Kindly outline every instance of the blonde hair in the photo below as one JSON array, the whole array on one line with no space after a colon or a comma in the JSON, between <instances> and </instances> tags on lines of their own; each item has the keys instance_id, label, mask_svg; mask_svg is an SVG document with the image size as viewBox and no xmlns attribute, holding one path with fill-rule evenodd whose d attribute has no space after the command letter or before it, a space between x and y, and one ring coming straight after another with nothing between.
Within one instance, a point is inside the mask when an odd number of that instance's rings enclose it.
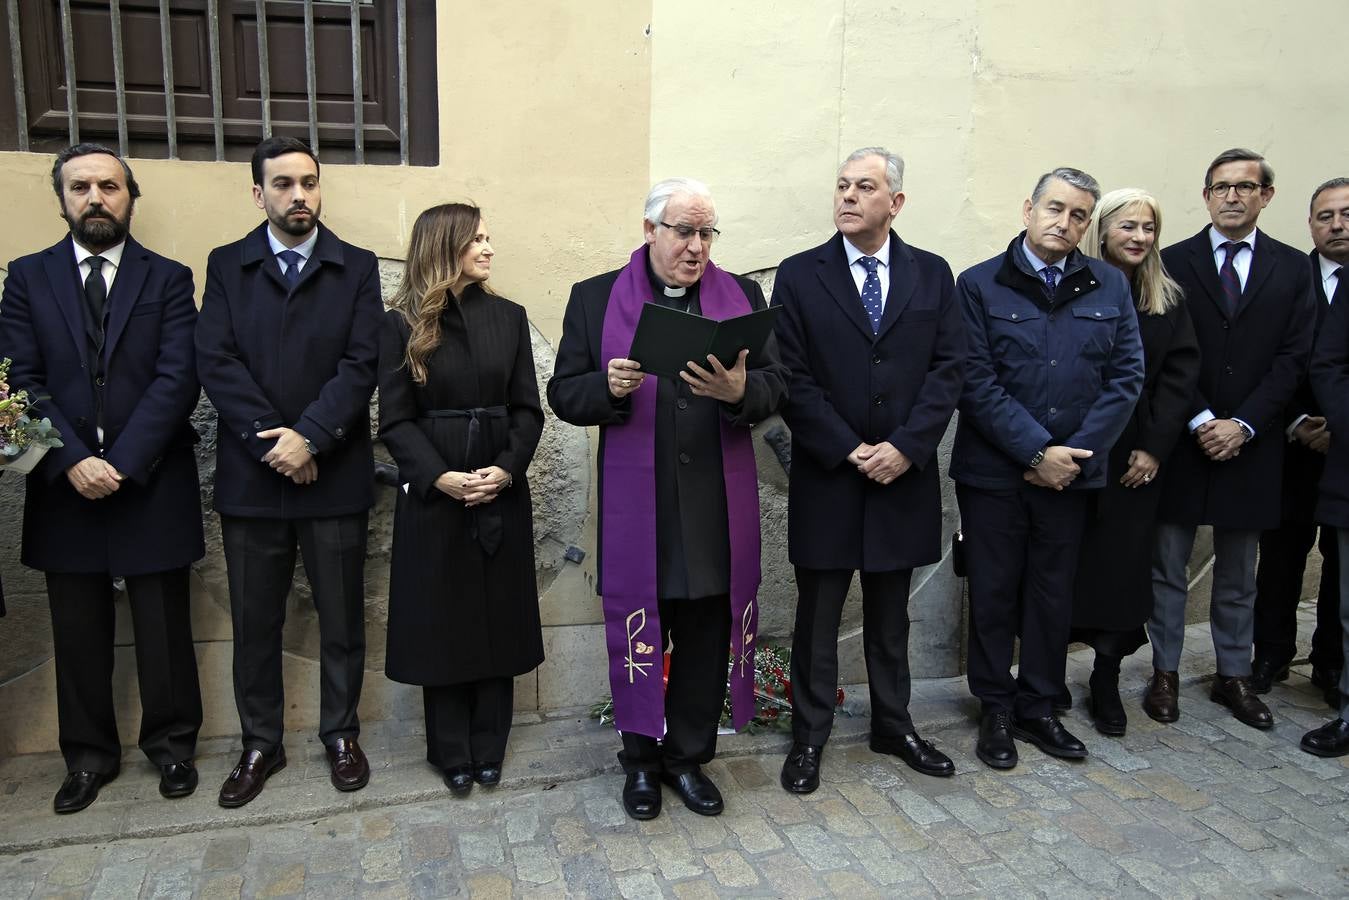
<instances>
[{"instance_id":1,"label":"blonde hair","mask_svg":"<svg viewBox=\"0 0 1349 900\"><path fill-rule=\"evenodd\" d=\"M480 208L466 203L448 203L429 208L418 216L412 229L403 278L389 305L404 316L411 329L404 359L416 383L425 384L427 379L427 362L441 341L440 317L453 297L452 288L462 276L462 257L476 235L481 216ZM483 289L491 293L484 283Z\"/></svg>"},{"instance_id":2,"label":"blonde hair","mask_svg":"<svg viewBox=\"0 0 1349 900\"><path fill-rule=\"evenodd\" d=\"M1105 193L1097 204L1080 248L1086 254L1114 265L1119 265L1104 255L1104 238L1112 222L1120 216L1145 210L1151 213L1154 220L1156 240L1146 256L1133 272L1132 285L1139 313L1161 315L1179 304L1184 298L1183 290L1165 269L1159 250L1162 231L1162 218L1159 204L1155 197L1145 191L1135 188L1122 188Z\"/></svg>"}]
</instances>

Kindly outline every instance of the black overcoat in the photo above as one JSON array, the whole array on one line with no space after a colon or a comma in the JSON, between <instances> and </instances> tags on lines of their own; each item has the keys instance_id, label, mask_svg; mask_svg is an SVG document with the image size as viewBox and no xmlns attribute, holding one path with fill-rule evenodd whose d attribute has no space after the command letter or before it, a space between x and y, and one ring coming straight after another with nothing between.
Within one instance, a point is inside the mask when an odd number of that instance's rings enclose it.
<instances>
[{"instance_id":1,"label":"black overcoat","mask_svg":"<svg viewBox=\"0 0 1349 900\"><path fill-rule=\"evenodd\" d=\"M425 685L442 685L523 674L544 661L535 575L531 501L526 472L541 435L543 422L525 309L472 285L441 314L442 340L429 359L426 384L415 384L404 359L411 326L397 310L387 312L381 329L379 379L380 437L399 467L400 481L408 486L397 495L390 577L386 674L395 681ZM465 472L495 464L514 479L490 504L472 510L435 487L435 480L446 471ZM480 413L472 456L467 455L471 418L445 412L506 407L505 416ZM499 533L500 543L485 547L478 534Z\"/></svg>"},{"instance_id":2,"label":"black overcoat","mask_svg":"<svg viewBox=\"0 0 1349 900\"><path fill-rule=\"evenodd\" d=\"M1256 436L1242 447L1237 457L1217 463L1208 459L1191 433L1181 438L1167 461L1159 519L1182 525L1211 525L1233 529L1260 530L1276 527L1280 521L1285 409L1305 375L1314 327L1313 291L1306 255L1260 231L1256 238L1246 286L1235 314L1227 310L1207 226L1196 235L1161 251L1166 268L1183 287L1202 355L1199 379L1187 421L1209 408L1217 418L1238 418L1252 426Z\"/></svg>"},{"instance_id":3,"label":"black overcoat","mask_svg":"<svg viewBox=\"0 0 1349 900\"><path fill-rule=\"evenodd\" d=\"M64 447L50 449L27 479L21 560L27 565L47 572L140 575L183 567L204 556L199 487L193 446L198 438L188 419L199 398L192 339L196 316L191 270L128 239L108 298L102 385L90 370L89 318L70 237L51 247L11 263L0 303L0 357L11 357L10 387L43 399L38 408L61 431ZM99 500L84 500L68 481L64 471L86 457L99 455L95 390L102 392L104 459L128 478L113 495Z\"/></svg>"},{"instance_id":4,"label":"black overcoat","mask_svg":"<svg viewBox=\"0 0 1349 900\"><path fill-rule=\"evenodd\" d=\"M1332 437L1319 486L1319 499L1315 509L1315 518L1318 523L1338 528L1349 528L1349 440L1340 439L1339 435L1349 435L1349 291L1342 270L1334 301L1329 305L1317 336L1308 379Z\"/></svg>"},{"instance_id":5,"label":"black overcoat","mask_svg":"<svg viewBox=\"0 0 1349 900\"><path fill-rule=\"evenodd\" d=\"M366 510L373 504L373 463L368 404L375 385L382 305L376 256L372 252L345 243L320 223L316 246L293 292L289 288L268 242L265 222L239 241L213 250L208 259L206 285L196 333L197 361L201 383L219 414L218 442L214 502L217 513L242 517L293 518L348 515ZM317 446L318 479L299 486L260 460L276 441L256 438L257 432L280 426L293 427Z\"/></svg>"},{"instance_id":6,"label":"black overcoat","mask_svg":"<svg viewBox=\"0 0 1349 900\"><path fill-rule=\"evenodd\" d=\"M950 266L939 256L906 244L891 231L888 293L878 334L873 332L849 269L841 235L781 263L774 282L773 303L783 308L776 328L779 346L791 374L784 416L791 430L793 451L789 490L789 557L794 564L808 568L890 571L936 562L941 556L941 499L936 451L960 397L965 353L964 328ZM911 469L887 486L860 475L846 457L862 443L890 442L912 462Z\"/></svg>"},{"instance_id":7,"label":"black overcoat","mask_svg":"<svg viewBox=\"0 0 1349 900\"><path fill-rule=\"evenodd\" d=\"M786 388L787 372L779 358L776 342L771 336L760 354L748 362L744 399L737 406L690 394L684 385L662 377L657 386L654 461L656 487L657 591L662 599L708 596L729 591L729 544L725 488L718 417L723 417L734 426L749 428L779 410ZM553 375L547 386L548 404L562 421L581 426L600 426L597 508L603 510L603 466L607 428L626 424L633 404L629 397L614 401L607 389L607 362L601 351L605 310L621 268L574 284L568 301ZM751 279L733 276L755 311L767 306L760 287ZM598 518L596 547L603 547L603 515ZM602 579L597 575L596 592L602 593ZM596 573L604 570L597 552ZM687 572L670 571L686 566Z\"/></svg>"},{"instance_id":8,"label":"black overcoat","mask_svg":"<svg viewBox=\"0 0 1349 900\"><path fill-rule=\"evenodd\" d=\"M1168 471L1167 462L1190 417L1189 409L1200 367L1199 345L1186 306L1181 303L1160 316L1139 312L1138 320L1144 355L1145 375L1142 391L1132 416L1109 453L1105 488L1094 495L1080 552L1074 595L1073 628L1126 631L1141 626L1151 615L1153 604L1151 566L1157 507ZM1120 484L1120 478L1129 467L1129 457L1134 449L1146 451L1161 462L1157 477L1147 485L1131 489Z\"/></svg>"}]
</instances>

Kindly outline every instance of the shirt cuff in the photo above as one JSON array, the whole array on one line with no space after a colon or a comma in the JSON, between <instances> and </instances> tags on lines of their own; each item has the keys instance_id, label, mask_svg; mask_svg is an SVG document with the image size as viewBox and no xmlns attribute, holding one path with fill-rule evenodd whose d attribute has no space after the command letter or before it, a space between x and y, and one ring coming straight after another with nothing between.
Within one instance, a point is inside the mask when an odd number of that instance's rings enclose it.
<instances>
[{"instance_id":1,"label":"shirt cuff","mask_svg":"<svg viewBox=\"0 0 1349 900\"><path fill-rule=\"evenodd\" d=\"M1214 420L1216 417L1210 409L1206 409L1188 422L1187 427L1190 432L1194 431L1206 422Z\"/></svg>"},{"instance_id":2,"label":"shirt cuff","mask_svg":"<svg viewBox=\"0 0 1349 900\"><path fill-rule=\"evenodd\" d=\"M1295 430L1309 417L1308 414L1301 414L1286 428L1285 433L1289 442L1295 441Z\"/></svg>"},{"instance_id":3,"label":"shirt cuff","mask_svg":"<svg viewBox=\"0 0 1349 900\"><path fill-rule=\"evenodd\" d=\"M1254 438L1256 434L1255 430L1250 424L1239 418L1233 417L1233 421L1238 423L1246 432L1248 441Z\"/></svg>"}]
</instances>

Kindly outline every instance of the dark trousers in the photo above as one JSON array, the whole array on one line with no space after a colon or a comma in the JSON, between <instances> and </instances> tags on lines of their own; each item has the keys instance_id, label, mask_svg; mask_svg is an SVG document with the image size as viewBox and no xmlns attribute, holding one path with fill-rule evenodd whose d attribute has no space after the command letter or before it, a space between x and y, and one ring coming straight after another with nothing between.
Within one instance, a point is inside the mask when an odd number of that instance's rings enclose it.
<instances>
[{"instance_id":1,"label":"dark trousers","mask_svg":"<svg viewBox=\"0 0 1349 900\"><path fill-rule=\"evenodd\" d=\"M1002 492L956 485L966 552L970 609L967 677L971 693L981 701L985 712L1004 710L1023 718L1044 717L1052 713L1052 699L1063 685L1076 568L1090 494L1086 491L1059 491L1027 485ZM1017 635L1021 639L1018 677L1014 679L1010 672Z\"/></svg>"},{"instance_id":2,"label":"dark trousers","mask_svg":"<svg viewBox=\"0 0 1349 900\"><path fill-rule=\"evenodd\" d=\"M500 763L504 758L513 715L513 679L505 676L451 685L424 686L423 691L426 728L427 760L442 771L475 763Z\"/></svg>"},{"instance_id":3,"label":"dark trousers","mask_svg":"<svg viewBox=\"0 0 1349 900\"><path fill-rule=\"evenodd\" d=\"M54 644L60 746L68 771L90 771L111 774L119 768L121 752L112 694L114 659L115 611L111 574L46 574ZM188 567L163 572L125 577L134 633L138 681L142 712L138 744L153 764L162 765L193 758L203 715L191 628Z\"/></svg>"},{"instance_id":4,"label":"dark trousers","mask_svg":"<svg viewBox=\"0 0 1349 900\"><path fill-rule=\"evenodd\" d=\"M1284 522L1279 528L1262 532L1259 545L1260 555L1256 579L1257 591L1254 612L1254 656L1281 667L1294 659L1297 653L1297 608L1301 595L1307 556L1317 540L1318 526L1313 522ZM1313 636L1310 658L1313 665L1340 670L1344 664L1339 621L1339 558L1335 529L1321 528L1319 545L1323 560L1317 605L1317 625Z\"/></svg>"},{"instance_id":5,"label":"dark trousers","mask_svg":"<svg viewBox=\"0 0 1349 900\"><path fill-rule=\"evenodd\" d=\"M283 730L282 632L298 546L312 591L320 628L320 739L329 746L338 738L355 738L359 732L357 708L362 686L365 654L363 572L367 541L367 513L346 516L297 519L270 519L221 516L221 529L228 576L234 637L233 676L236 704L240 717L244 749L272 753L281 745Z\"/></svg>"},{"instance_id":6,"label":"dark trousers","mask_svg":"<svg viewBox=\"0 0 1349 900\"><path fill-rule=\"evenodd\" d=\"M621 735L623 747L618 756L625 772L645 771L678 774L689 772L711 761L715 754L717 733L726 694L730 636L730 602L727 594L697 599L660 599L658 608L662 632L662 647L671 646L671 663L665 695L666 734L661 742L649 736L626 732Z\"/></svg>"},{"instance_id":7,"label":"dark trousers","mask_svg":"<svg viewBox=\"0 0 1349 900\"><path fill-rule=\"evenodd\" d=\"M819 570L795 567L798 596L791 661L791 674L794 741L812 745L825 745L832 730L838 683L837 643L842 610L854 575L852 570ZM908 712L911 688L908 660L908 603L912 569L885 572L860 572L863 601L863 640L872 710L872 737L898 737L915 731Z\"/></svg>"}]
</instances>

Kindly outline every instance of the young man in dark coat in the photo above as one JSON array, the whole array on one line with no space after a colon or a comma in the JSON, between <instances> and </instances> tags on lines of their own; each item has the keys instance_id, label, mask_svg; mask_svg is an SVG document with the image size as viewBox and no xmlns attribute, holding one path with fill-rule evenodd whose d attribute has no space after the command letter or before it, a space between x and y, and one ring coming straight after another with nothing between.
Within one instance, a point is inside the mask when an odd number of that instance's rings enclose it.
<instances>
[{"instance_id":1,"label":"young man in dark coat","mask_svg":"<svg viewBox=\"0 0 1349 900\"><path fill-rule=\"evenodd\" d=\"M1337 264L1322 267L1318 273L1324 291L1334 298L1320 330L1310 366L1309 379L1325 418L1325 428L1332 434L1349 435L1349 286L1349 272L1341 267L1349 263L1349 178L1330 181L1313 201L1312 226L1319 252ZM1335 530L1339 560L1349 559L1349 441L1330 440L1315 520ZM1337 687L1338 717L1302 736L1302 750L1323 757L1349 756L1349 676L1341 663ZM1340 661L1349 653L1349 571L1341 565L1339 584ZM1318 624L1318 635L1326 626L1324 617Z\"/></svg>"},{"instance_id":2,"label":"young man in dark coat","mask_svg":"<svg viewBox=\"0 0 1349 900\"><path fill-rule=\"evenodd\" d=\"M202 713L190 623L189 564L204 555L198 480L193 447L197 437L188 420L199 396L192 340L196 315L191 274L187 267L149 251L128 235L138 187L129 167L107 147L81 143L58 154L51 179L71 235L52 247L10 263L0 308L0 357L11 357L10 391L27 390L61 433L64 446L49 450L26 481L22 561L46 573L56 659L59 742L69 772L53 804L58 814L86 808L119 770L121 753L113 704L114 576L124 577L133 623L142 712L139 746L161 771L160 793L169 798L192 794L198 777L192 761Z\"/></svg>"},{"instance_id":3,"label":"young man in dark coat","mask_svg":"<svg viewBox=\"0 0 1349 900\"><path fill-rule=\"evenodd\" d=\"M729 369L714 357L690 361L678 379L647 374L628 355L637 321L645 304L656 303L719 320L765 308L762 291L754 281L725 273L709 261L718 216L706 185L681 177L660 182L648 193L643 222L644 241L624 268L575 284L568 303L547 402L562 420L578 425L599 425L599 563L616 723L622 734L623 802L630 817L649 820L661 810L660 780L670 784L688 808L702 815L719 815L724 799L700 767L713 759L727 683L728 646L732 652L731 689L735 727L746 725L753 710L753 665L760 566L758 483L749 429L779 408L787 384L772 336L752 361L745 350ZM668 688L661 691L661 651L673 641Z\"/></svg>"},{"instance_id":4,"label":"young man in dark coat","mask_svg":"<svg viewBox=\"0 0 1349 900\"><path fill-rule=\"evenodd\" d=\"M368 782L369 765L356 739L365 650L363 581L368 512L373 500L373 464L368 405L375 383L382 304L375 255L342 241L319 222L321 203L318 160L297 139L273 137L259 144L252 157L253 198L268 220L239 241L212 251L196 338L200 379L219 415L215 508L220 515L234 626L234 686L243 734L243 754L219 792L221 806L238 807L258 796L268 775L284 766L281 632L298 543L313 593L321 635L320 737L326 747L333 785L339 790L357 790Z\"/></svg>"},{"instance_id":5,"label":"young man in dark coat","mask_svg":"<svg viewBox=\"0 0 1349 900\"><path fill-rule=\"evenodd\" d=\"M1100 194L1096 181L1084 172L1064 167L1043 175L1022 208L1026 230L1011 241L1005 252L962 273L956 287L964 309L968 351L960 419L951 462L965 539L970 600L968 681L983 710L975 753L989 767L1010 769L1019 760L1013 735L1061 758L1084 758L1088 751L1053 715L1052 701L1063 683L1077 559L1088 507L1088 492L1104 486L1108 453L1131 416L1144 379L1142 348L1130 287L1119 269L1077 251ZM1010 675L1014 643L1020 637L1019 676Z\"/></svg>"},{"instance_id":6,"label":"young man in dark coat","mask_svg":"<svg viewBox=\"0 0 1349 900\"><path fill-rule=\"evenodd\" d=\"M918 735L909 716L908 601L913 568L941 558L941 501L936 451L956 406L963 377L964 331L951 270L942 258L904 243L890 228L904 203L902 159L877 146L853 152L838 170L834 196L835 235L825 244L782 261L774 283L774 304L783 307L776 334L791 377L784 416L792 431L793 452L789 500L789 553L795 568L798 596L792 655L793 743L780 778L786 791L808 794L818 788L820 760L832 726L837 684L837 642L841 612L855 572L860 572L864 609L864 641L872 708L871 749L896 755L921 774L947 776L955 773L951 760Z\"/></svg>"},{"instance_id":7,"label":"young man in dark coat","mask_svg":"<svg viewBox=\"0 0 1349 900\"><path fill-rule=\"evenodd\" d=\"M1154 555L1154 610L1147 630L1153 646L1154 673L1144 699L1145 712L1165 723L1178 718L1178 670L1183 644L1188 587L1187 566L1198 525L1212 525L1215 556L1210 616L1217 669L1210 699L1227 706L1238 720L1256 729L1273 727L1272 714L1251 689L1256 553L1261 530L1277 527L1280 521L1285 410L1305 372L1315 319L1307 260L1303 254L1255 229L1259 214L1274 196L1274 172L1258 153L1235 148L1219 155L1206 170L1203 193L1212 222L1196 235L1162 250L1165 267L1182 286L1201 349L1200 377L1187 426L1190 436L1182 437L1167 462Z\"/></svg>"},{"instance_id":8,"label":"young man in dark coat","mask_svg":"<svg viewBox=\"0 0 1349 900\"><path fill-rule=\"evenodd\" d=\"M1310 650L1312 684L1322 689L1331 708L1339 709L1338 681L1343 667L1339 618L1339 572L1336 540L1333 528L1318 529L1315 513L1318 490L1332 436L1308 381L1304 379L1285 413L1287 444L1283 469L1282 515L1279 527L1261 534L1254 621L1254 654L1251 684L1256 694L1270 691L1273 681L1287 679L1288 665L1296 655L1297 624L1296 611L1301 598L1307 557L1313 545L1319 545L1322 561L1317 604L1317 623ZM1311 279L1315 296L1315 328L1319 332L1340 287L1339 269L1349 262L1349 235L1342 213L1349 202L1349 179L1335 178L1317 187L1310 202L1309 226L1315 249L1310 252Z\"/></svg>"}]
</instances>

